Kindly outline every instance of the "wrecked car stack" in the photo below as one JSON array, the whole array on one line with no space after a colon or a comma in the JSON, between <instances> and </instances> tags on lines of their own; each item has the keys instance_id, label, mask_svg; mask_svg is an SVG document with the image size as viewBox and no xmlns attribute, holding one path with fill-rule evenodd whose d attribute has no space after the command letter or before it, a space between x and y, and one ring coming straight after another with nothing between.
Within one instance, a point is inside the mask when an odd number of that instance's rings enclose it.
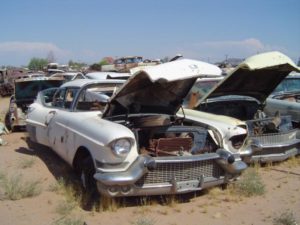
<instances>
[{"instance_id":1,"label":"wrecked car stack","mask_svg":"<svg viewBox=\"0 0 300 225\"><path fill-rule=\"evenodd\" d=\"M291 156L299 154L300 144L299 130L293 127L290 117L277 115L271 118L266 118L263 112L264 101L276 86L293 70L300 70L284 55L277 52L256 55L246 60L201 98L193 109L183 109L182 104L198 78L221 77L221 71L217 66L195 60L183 59L137 70L128 80L76 80L68 82L57 88L48 89L39 93L35 102L29 106L26 122L30 140L50 147L79 173L83 187L89 191L97 190L102 194L110 197L173 194L191 192L218 185L225 184L235 179L248 167L246 163L257 161L262 162L283 160Z\"/></svg>"},{"instance_id":2,"label":"wrecked car stack","mask_svg":"<svg viewBox=\"0 0 300 225\"><path fill-rule=\"evenodd\" d=\"M115 88L110 85L110 94L114 92L103 111L97 111L85 110L79 107L84 102L88 101L86 94L90 93L92 104L99 103L101 95L106 94L108 82L112 83L117 81L96 81L78 80L66 83L56 92L51 103L43 104L47 91L40 93L37 100L29 108L27 117L27 128L31 140L49 146L78 171L84 187L92 187L96 183L100 193L113 197L117 196L148 195L183 193L199 190L216 185L224 184L239 175L247 167L245 163L235 157L231 152L224 148L220 141L218 131L210 130L195 121L185 121L185 118L175 115L181 106L183 100L198 77L204 77L221 73L220 69L213 65L193 60L185 59L139 70L115 92ZM74 90L72 102L67 102L69 90ZM60 97L61 102L57 105L56 96Z\"/></svg>"}]
</instances>

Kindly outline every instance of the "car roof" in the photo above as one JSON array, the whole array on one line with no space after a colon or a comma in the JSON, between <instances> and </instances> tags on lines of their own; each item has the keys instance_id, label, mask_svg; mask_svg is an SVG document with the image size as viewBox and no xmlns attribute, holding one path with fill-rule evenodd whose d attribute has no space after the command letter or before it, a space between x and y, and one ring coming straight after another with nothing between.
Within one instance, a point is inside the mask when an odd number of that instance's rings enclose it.
<instances>
[{"instance_id":1,"label":"car roof","mask_svg":"<svg viewBox=\"0 0 300 225\"><path fill-rule=\"evenodd\" d=\"M55 73L50 75L50 77L61 76L74 76L78 74L81 74L81 72L64 72L62 73Z\"/></svg>"},{"instance_id":2,"label":"car roof","mask_svg":"<svg viewBox=\"0 0 300 225\"><path fill-rule=\"evenodd\" d=\"M126 81L124 80L115 80L117 79L111 80L100 80L84 79L78 79L64 83L61 87L78 87L80 88L88 84L98 83L109 84L122 84Z\"/></svg>"},{"instance_id":3,"label":"car roof","mask_svg":"<svg viewBox=\"0 0 300 225\"><path fill-rule=\"evenodd\" d=\"M113 78L116 77L125 77L123 78L127 77L129 78L131 74L130 73L126 73L110 72L89 72L91 73L86 73L88 74L84 75L90 79L107 79L109 77Z\"/></svg>"},{"instance_id":4,"label":"car roof","mask_svg":"<svg viewBox=\"0 0 300 225\"><path fill-rule=\"evenodd\" d=\"M50 77L42 76L40 77L27 77L16 79L15 82L21 82L34 81L49 80L63 80L63 78L59 77Z\"/></svg>"}]
</instances>

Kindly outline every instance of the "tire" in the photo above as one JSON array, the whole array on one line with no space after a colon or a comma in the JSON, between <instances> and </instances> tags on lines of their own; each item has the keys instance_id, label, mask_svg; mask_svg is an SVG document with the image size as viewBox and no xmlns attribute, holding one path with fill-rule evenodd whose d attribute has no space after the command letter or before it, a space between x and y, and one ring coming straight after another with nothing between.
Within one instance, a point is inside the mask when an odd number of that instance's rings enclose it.
<instances>
[{"instance_id":1,"label":"tire","mask_svg":"<svg viewBox=\"0 0 300 225\"><path fill-rule=\"evenodd\" d=\"M80 174L80 178L82 186L85 191L93 191L95 188L96 190L96 181L93 176L95 172L95 168L94 165L93 160L90 155L88 157L84 159L81 165Z\"/></svg>"},{"instance_id":2,"label":"tire","mask_svg":"<svg viewBox=\"0 0 300 225\"><path fill-rule=\"evenodd\" d=\"M5 116L5 124L6 128L10 131L12 131L12 127L11 126L9 112L7 112Z\"/></svg>"},{"instance_id":3,"label":"tire","mask_svg":"<svg viewBox=\"0 0 300 225\"><path fill-rule=\"evenodd\" d=\"M90 210L98 204L100 195L97 189L96 181L93 176L95 172L95 168L94 166L93 159L89 156L83 160L80 167L79 174L82 187L83 191L82 200L82 205L85 211L86 210Z\"/></svg>"}]
</instances>

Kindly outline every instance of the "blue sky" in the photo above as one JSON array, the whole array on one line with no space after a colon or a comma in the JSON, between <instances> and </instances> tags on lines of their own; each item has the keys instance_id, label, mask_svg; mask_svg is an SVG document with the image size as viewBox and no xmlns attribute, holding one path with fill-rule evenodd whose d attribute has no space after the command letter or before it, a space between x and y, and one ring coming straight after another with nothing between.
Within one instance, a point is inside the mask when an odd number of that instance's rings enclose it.
<instances>
[{"instance_id":1,"label":"blue sky","mask_svg":"<svg viewBox=\"0 0 300 225\"><path fill-rule=\"evenodd\" d=\"M244 58L259 52L277 50L286 54L296 62L300 56L300 0L254 0L250 1L232 0L135 0L128 1L74 0L2 0L0 14L0 65L27 65L32 57L46 58L49 52L53 52L56 61L63 64L71 60L89 63L99 62L105 56L141 55L145 58L162 58L166 56L171 57L178 53L183 54L186 58L190 58L213 62L223 60L226 56Z\"/></svg>"}]
</instances>

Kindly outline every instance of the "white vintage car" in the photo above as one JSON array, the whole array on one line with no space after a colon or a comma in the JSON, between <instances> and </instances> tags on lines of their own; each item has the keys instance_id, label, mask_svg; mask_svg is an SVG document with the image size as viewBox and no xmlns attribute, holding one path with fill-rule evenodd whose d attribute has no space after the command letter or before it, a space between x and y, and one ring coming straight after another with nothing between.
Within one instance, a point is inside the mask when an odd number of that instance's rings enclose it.
<instances>
[{"instance_id":1,"label":"white vintage car","mask_svg":"<svg viewBox=\"0 0 300 225\"><path fill-rule=\"evenodd\" d=\"M185 110L186 119L190 118L210 124L221 122L229 125L229 117L236 123L244 122L248 125L249 137L252 141L251 145L253 150L252 156L248 157L246 153L245 148L237 149L241 156L248 162L253 161L263 162L274 161L281 161L300 153L300 130L294 128L290 117L277 115L267 118L263 112L265 100L282 80L292 71L299 71L299 68L286 56L278 52L270 52L254 56L247 59L234 70L226 76L193 106L193 110ZM212 117L212 113L216 115L216 117ZM219 115L227 117L220 118ZM227 149L231 150L229 144ZM228 146L224 143L224 147Z\"/></svg>"},{"instance_id":2,"label":"white vintage car","mask_svg":"<svg viewBox=\"0 0 300 225\"><path fill-rule=\"evenodd\" d=\"M183 107L184 105L184 110L179 110L178 115L180 116L185 115L185 121L194 121L191 123L195 123L195 121L202 126L210 130L216 130L221 136L222 147L228 150L234 154L236 160L241 160L241 158L250 157L256 149L258 142L249 138L249 135L246 122L229 116L217 115L213 113L208 113L196 110L192 110L193 106L205 95L225 77L223 76L217 76L213 77L198 78L194 85L184 100Z\"/></svg>"},{"instance_id":3,"label":"white vintage car","mask_svg":"<svg viewBox=\"0 0 300 225\"><path fill-rule=\"evenodd\" d=\"M129 80L119 87L124 81L108 80L97 81L89 80L77 80L65 83L58 90L52 89L46 90L40 93L36 101L30 107L27 117L27 129L31 140L50 147L59 155L79 172L83 186L90 190L95 185L100 193L110 197L121 196L154 195L192 192L205 188L226 183L240 174L247 167L245 163L236 159L232 153L222 147L222 137L217 129L210 130L191 120L185 121L184 115L179 117L175 114L181 106L183 100L198 77L220 74L220 69L214 65L194 60L184 59L143 69L131 76Z\"/></svg>"},{"instance_id":4,"label":"white vintage car","mask_svg":"<svg viewBox=\"0 0 300 225\"><path fill-rule=\"evenodd\" d=\"M26 75L26 78L16 79L14 82L14 94L10 97L9 108L8 112L6 114L5 119L5 123L7 128L12 131L23 129L25 129L26 125L26 114L28 106L33 103L39 91L53 87L59 87L63 82L63 78L54 78L44 77L39 74L32 75Z\"/></svg>"}]
</instances>

